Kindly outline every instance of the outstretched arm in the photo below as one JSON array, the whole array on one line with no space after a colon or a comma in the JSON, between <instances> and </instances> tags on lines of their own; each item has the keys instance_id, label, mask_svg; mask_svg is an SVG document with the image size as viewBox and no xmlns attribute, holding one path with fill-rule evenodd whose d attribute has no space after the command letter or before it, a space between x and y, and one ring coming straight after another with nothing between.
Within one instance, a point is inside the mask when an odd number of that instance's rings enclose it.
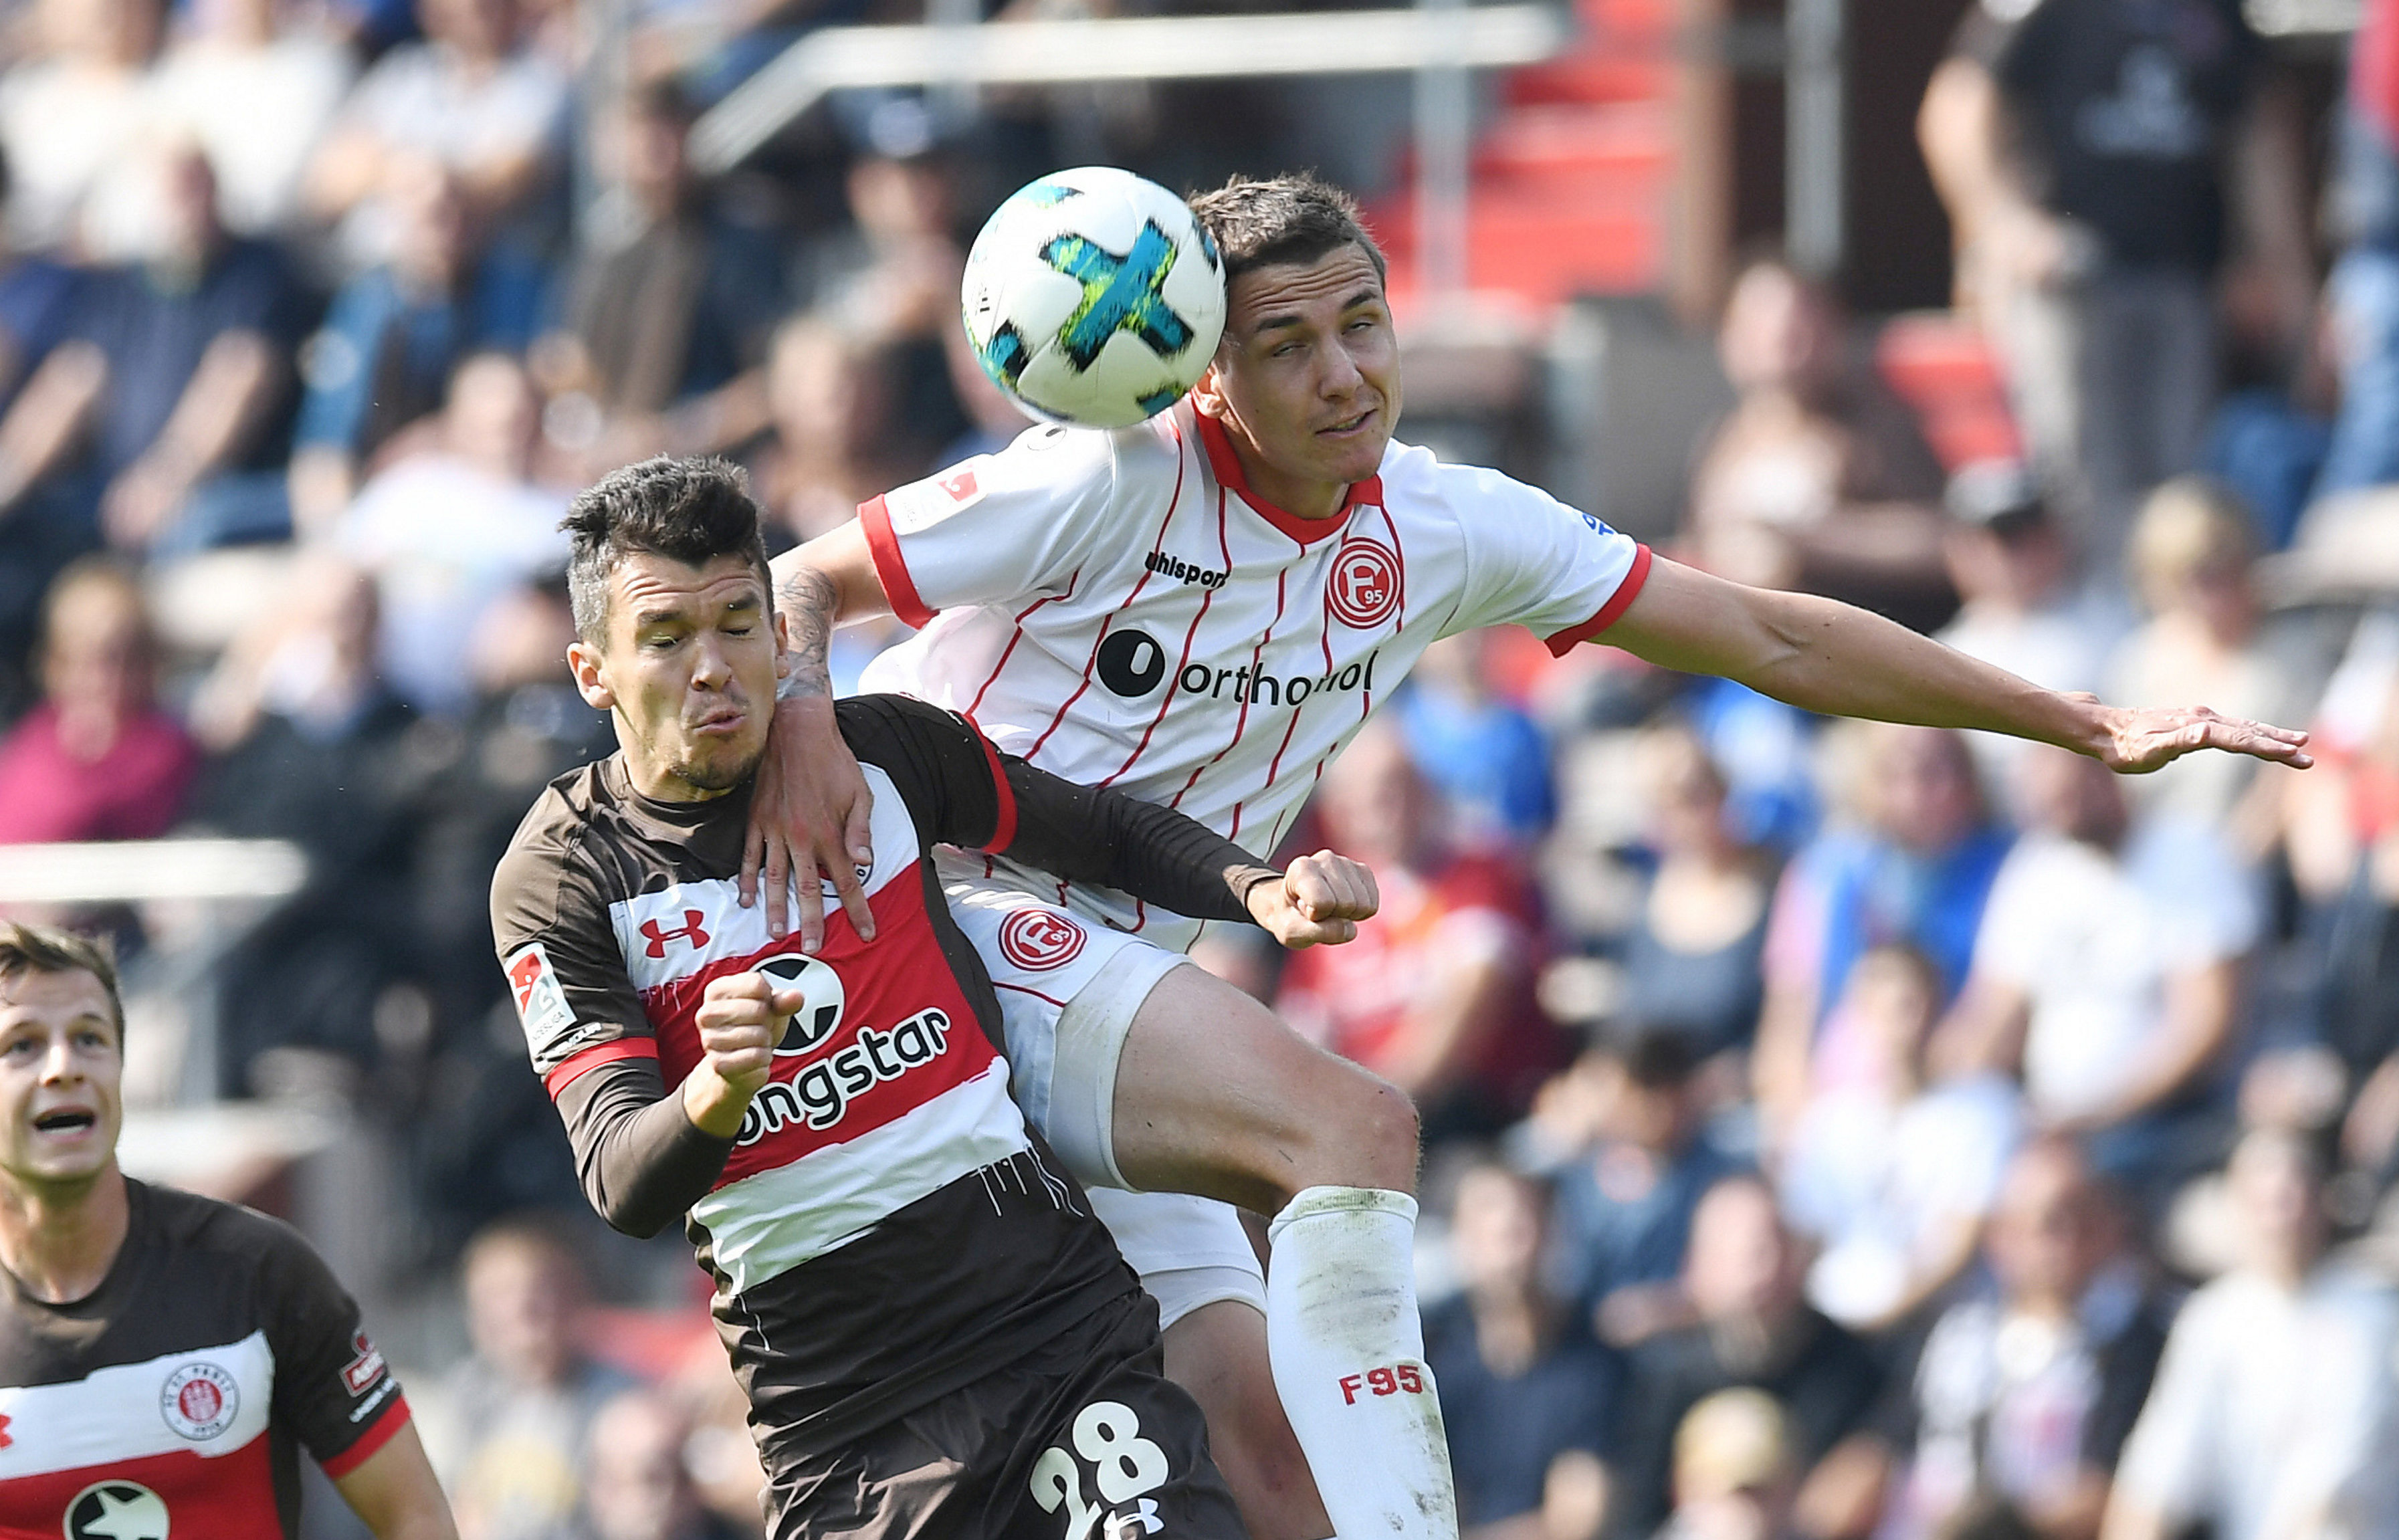
<instances>
[{"instance_id":1,"label":"outstretched arm","mask_svg":"<svg viewBox=\"0 0 2399 1540\"><path fill-rule=\"evenodd\" d=\"M779 938L788 932L785 901L793 871L804 874L795 892L804 950L812 952L821 944L823 900L817 874L830 878L861 939L874 939L874 922L855 871L871 860L872 794L834 721L827 655L831 632L839 624L888 613L889 607L856 520L779 558L772 567L777 615L786 628L785 671L766 756L757 774L738 886L744 906L763 898L770 935Z\"/></svg>"},{"instance_id":2,"label":"outstretched arm","mask_svg":"<svg viewBox=\"0 0 2399 1540\"><path fill-rule=\"evenodd\" d=\"M1727 678L1808 711L1913 724L1987 730L2055 745L2099 759L2120 773L2149 772L2194 750L2217 749L2304 767L2311 763L2302 732L2221 716L2203 707L2149 709L2110 708L2093 696L2048 691L1864 611L1815 596L1748 588L1658 558L1638 597L1600 639L1660 667Z\"/></svg>"}]
</instances>

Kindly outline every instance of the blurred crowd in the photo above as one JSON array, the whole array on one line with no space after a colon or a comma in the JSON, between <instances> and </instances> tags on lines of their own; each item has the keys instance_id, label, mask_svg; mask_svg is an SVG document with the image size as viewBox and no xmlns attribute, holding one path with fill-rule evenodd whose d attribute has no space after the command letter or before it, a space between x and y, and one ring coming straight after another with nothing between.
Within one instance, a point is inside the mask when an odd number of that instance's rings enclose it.
<instances>
[{"instance_id":1,"label":"blurred crowd","mask_svg":"<svg viewBox=\"0 0 2399 1540\"><path fill-rule=\"evenodd\" d=\"M2202 760L2129 782L2067 752L1950 731L1821 723L1743 690L1495 632L1448 640L1325 777L1299 840L1371 862L1385 909L1354 944L1281 958L1238 931L1211 935L1202 959L1416 1098L1427 1129L1424 1322L1470 1531L1498 1540L2329 1538L2399 1532L2399 607L2308 560L2399 485L2399 0L2368 0L2340 105L2311 121L2229 0L1983 0L1934 76L1917 128L1958 238L1958 311L2006 377L2012 453L1959 454L1877 367L1876 327L1775 257L1741 268L1715 338L1735 404L1706 438L1661 550L1737 579L1850 598L2048 686L2272 719L2316 733L2312 771ZM1008 441L1023 423L964 355L955 308L962 240L1000 191L1126 128L1116 107L862 92L751 169L705 181L684 154L695 115L801 30L867 7L777 0L635 7L622 34L558 0L38 0L0 20L0 842L111 840L192 831L295 841L310 873L188 988L164 964L159 913L79 915L118 934L141 1010L208 1021L215 1096L339 1098L400 1153L407 1265L462 1277L470 1354L413 1391L469 1540L678 1540L755 1532L755 1466L705 1322L602 1309L570 1159L502 994L484 916L491 867L540 784L613 741L564 680L561 514L574 487L651 453L725 453L746 464L781 546L828 529L883 489ZM838 638L835 676L851 681L890 630ZM1219 125L1217 176L1261 148Z\"/></svg>"}]
</instances>

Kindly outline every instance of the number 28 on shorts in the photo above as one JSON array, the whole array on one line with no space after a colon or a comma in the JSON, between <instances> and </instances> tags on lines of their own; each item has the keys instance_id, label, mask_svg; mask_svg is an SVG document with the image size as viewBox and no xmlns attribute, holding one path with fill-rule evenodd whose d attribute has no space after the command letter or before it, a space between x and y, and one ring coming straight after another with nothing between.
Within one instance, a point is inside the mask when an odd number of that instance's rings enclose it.
<instances>
[{"instance_id":1,"label":"number 28 on shorts","mask_svg":"<svg viewBox=\"0 0 2399 1540\"><path fill-rule=\"evenodd\" d=\"M1144 1495L1164 1484L1171 1475L1169 1460L1161 1446L1143 1436L1138 1414L1130 1407L1113 1400L1093 1401L1078 1412L1071 1425L1075 1454L1052 1445L1036 1462L1030 1478L1031 1495L1044 1511L1057 1513L1063 1507L1066 1518L1063 1540L1141 1540L1163 1528L1155 1502ZM1075 1455L1092 1466L1098 1503L1086 1502L1083 1486L1083 1467ZM1106 1522L1096 1536L1091 1533L1105 1511Z\"/></svg>"}]
</instances>

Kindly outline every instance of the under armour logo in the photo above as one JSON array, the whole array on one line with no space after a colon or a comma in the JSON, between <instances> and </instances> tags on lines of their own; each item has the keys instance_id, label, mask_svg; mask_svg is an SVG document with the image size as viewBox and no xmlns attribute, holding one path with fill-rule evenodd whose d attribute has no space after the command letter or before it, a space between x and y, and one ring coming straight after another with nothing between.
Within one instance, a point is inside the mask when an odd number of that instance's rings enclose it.
<instances>
[{"instance_id":1,"label":"under armour logo","mask_svg":"<svg viewBox=\"0 0 2399 1540\"><path fill-rule=\"evenodd\" d=\"M1160 356L1174 355L1189 344L1192 334L1188 324L1164 301L1161 289L1176 260L1173 240L1153 221L1145 223L1128 253L1119 256L1080 236L1061 236L1045 244L1041 255L1051 267L1081 282L1084 298L1061 331L1061 342L1078 370L1089 369L1113 334L1128 331Z\"/></svg>"},{"instance_id":2,"label":"under armour logo","mask_svg":"<svg viewBox=\"0 0 2399 1540\"><path fill-rule=\"evenodd\" d=\"M1133 1513L1112 1513L1104 1528L1105 1540L1142 1540L1143 1536L1159 1533L1164 1526L1159 1516L1158 1506L1153 1499L1142 1497Z\"/></svg>"},{"instance_id":3,"label":"under armour logo","mask_svg":"<svg viewBox=\"0 0 2399 1540\"><path fill-rule=\"evenodd\" d=\"M684 923L681 928L666 929L657 919L644 920L639 929L648 941L646 955L653 959L663 958L668 942L675 940L687 940L696 948L707 945L711 937L700 925L705 914L702 911L686 909L683 912Z\"/></svg>"}]
</instances>

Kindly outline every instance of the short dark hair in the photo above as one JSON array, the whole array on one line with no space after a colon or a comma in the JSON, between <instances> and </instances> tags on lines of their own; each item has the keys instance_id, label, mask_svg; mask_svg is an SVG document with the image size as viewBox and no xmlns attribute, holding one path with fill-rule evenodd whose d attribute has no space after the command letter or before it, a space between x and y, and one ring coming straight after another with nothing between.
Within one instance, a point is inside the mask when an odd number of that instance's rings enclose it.
<instances>
[{"instance_id":1,"label":"short dark hair","mask_svg":"<svg viewBox=\"0 0 2399 1540\"><path fill-rule=\"evenodd\" d=\"M1360 220L1356 201L1341 189L1306 171L1260 180L1236 175L1222 187L1197 195L1187 200L1192 211L1219 249L1227 283L1249 270L1266 265L1311 263L1349 243L1362 247L1380 278L1389 277L1385 256Z\"/></svg>"},{"instance_id":2,"label":"short dark hair","mask_svg":"<svg viewBox=\"0 0 2399 1540\"><path fill-rule=\"evenodd\" d=\"M680 84L671 78L661 78L637 86L627 93L626 106L630 116L688 127L697 119L698 114L689 95Z\"/></svg>"},{"instance_id":3,"label":"short dark hair","mask_svg":"<svg viewBox=\"0 0 2399 1540\"><path fill-rule=\"evenodd\" d=\"M608 618L608 577L628 555L657 554L697 568L724 556L741 556L755 569L772 604L772 584L762 535L759 507L749 493L744 472L722 458L681 458L662 455L616 470L575 497L560 527L573 538L567 585L576 633L586 643L603 644Z\"/></svg>"},{"instance_id":4,"label":"short dark hair","mask_svg":"<svg viewBox=\"0 0 2399 1540\"><path fill-rule=\"evenodd\" d=\"M1634 1087L1652 1091L1678 1090L1692 1082L1699 1071L1701 1060L1691 1036L1669 1024L1639 1020L1612 1022L1594 1036L1593 1047L1604 1056L1617 1061Z\"/></svg>"},{"instance_id":5,"label":"short dark hair","mask_svg":"<svg viewBox=\"0 0 2399 1540\"><path fill-rule=\"evenodd\" d=\"M0 985L30 974L55 975L79 972L88 974L100 983L108 999L120 1051L125 1042L125 1017L117 972L111 949L105 942L61 929L14 923L0 923Z\"/></svg>"}]
</instances>

